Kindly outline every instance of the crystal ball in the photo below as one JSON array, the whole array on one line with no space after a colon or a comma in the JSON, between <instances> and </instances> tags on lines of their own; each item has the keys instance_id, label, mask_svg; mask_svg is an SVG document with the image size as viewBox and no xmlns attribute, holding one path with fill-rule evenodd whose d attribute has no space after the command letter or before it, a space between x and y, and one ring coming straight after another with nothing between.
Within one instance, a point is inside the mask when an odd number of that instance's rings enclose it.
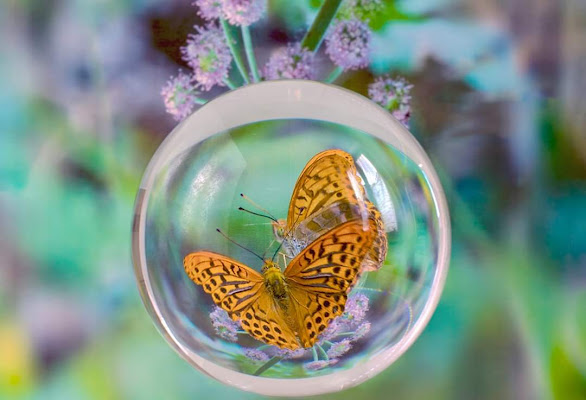
<instances>
[{"instance_id":1,"label":"crystal ball","mask_svg":"<svg viewBox=\"0 0 586 400\"><path fill-rule=\"evenodd\" d=\"M157 328L172 347L195 368L220 381L246 391L275 396L305 396L338 391L359 384L385 369L406 351L425 328L440 298L447 272L450 249L449 212L440 182L428 157L409 131L385 110L357 93L334 86L310 81L269 81L233 90L207 103L177 126L158 148L146 169L136 198L132 247L135 272L142 299ZM335 190L349 189L343 195Z\"/></svg>"}]
</instances>

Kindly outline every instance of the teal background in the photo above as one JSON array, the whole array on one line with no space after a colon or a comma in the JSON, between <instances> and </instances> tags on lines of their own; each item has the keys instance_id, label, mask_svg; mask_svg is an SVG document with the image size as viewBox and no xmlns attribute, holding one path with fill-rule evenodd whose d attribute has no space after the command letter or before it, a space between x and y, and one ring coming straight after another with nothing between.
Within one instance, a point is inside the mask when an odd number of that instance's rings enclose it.
<instances>
[{"instance_id":1,"label":"teal background","mask_svg":"<svg viewBox=\"0 0 586 400\"><path fill-rule=\"evenodd\" d=\"M322 397L332 399L376 398L491 399L498 398L577 399L586 398L586 107L584 68L586 61L586 8L582 1L519 0L511 1L418 0L385 2L384 11L370 20L375 33L370 69L343 75L337 83L365 95L374 74L400 73L414 84L411 129L435 163L445 188L452 215L453 247L451 267L442 300L430 323L413 347L386 371L359 387ZM0 398L21 399L62 399L257 398L211 380L182 361L157 333L141 303L134 280L130 255L130 236L134 197L145 165L175 122L166 114L158 92L169 76L182 66L179 51L193 25L201 23L189 1L126 0L122 1L53 0L49 1L7 0L0 5L0 378ZM271 0L269 18L251 27L260 65L274 47L301 38L320 1ZM319 68L325 78L330 67L324 58ZM220 88L209 93L209 99L223 92Z\"/></svg>"}]
</instances>

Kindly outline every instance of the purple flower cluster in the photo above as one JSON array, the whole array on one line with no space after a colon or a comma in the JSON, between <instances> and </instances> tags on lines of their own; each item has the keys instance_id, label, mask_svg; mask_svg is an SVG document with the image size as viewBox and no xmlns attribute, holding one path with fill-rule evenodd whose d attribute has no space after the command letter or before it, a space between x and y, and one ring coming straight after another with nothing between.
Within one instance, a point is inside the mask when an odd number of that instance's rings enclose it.
<instances>
[{"instance_id":1,"label":"purple flower cluster","mask_svg":"<svg viewBox=\"0 0 586 400\"><path fill-rule=\"evenodd\" d=\"M368 90L369 96L372 100L390 111L394 117L406 126L408 125L411 109L411 97L410 93L413 86L407 82L404 78L393 79L388 76L383 76L378 78L370 84Z\"/></svg>"},{"instance_id":2,"label":"purple flower cluster","mask_svg":"<svg viewBox=\"0 0 586 400\"><path fill-rule=\"evenodd\" d=\"M230 24L240 26L248 26L257 21L262 17L266 10L266 0L223 0L223 11L224 17Z\"/></svg>"},{"instance_id":3,"label":"purple flower cluster","mask_svg":"<svg viewBox=\"0 0 586 400\"><path fill-rule=\"evenodd\" d=\"M353 342L361 338L367 334L370 329L370 323L364 320L369 307L369 301L366 295L357 293L349 297L346 303L345 312L331 323L322 334L318 343L325 341L330 341L347 337Z\"/></svg>"},{"instance_id":4,"label":"purple flower cluster","mask_svg":"<svg viewBox=\"0 0 586 400\"><path fill-rule=\"evenodd\" d=\"M198 14L203 18L207 20L213 20L219 18L225 18L230 24L240 26L248 26L258 21L264 14L266 10L266 0L196 0L193 4L199 8Z\"/></svg>"},{"instance_id":5,"label":"purple flower cluster","mask_svg":"<svg viewBox=\"0 0 586 400\"><path fill-rule=\"evenodd\" d=\"M326 47L326 52L334 64L346 70L354 70L366 67L368 65L371 42L371 31L366 23L356 18L338 21L327 35L325 43Z\"/></svg>"},{"instance_id":6,"label":"purple flower cluster","mask_svg":"<svg viewBox=\"0 0 586 400\"><path fill-rule=\"evenodd\" d=\"M210 314L211 321L217 335L226 340L233 342L237 342L237 334L241 327L239 322L233 321L229 316L226 311L218 307L214 307L216 308Z\"/></svg>"},{"instance_id":7,"label":"purple flower cluster","mask_svg":"<svg viewBox=\"0 0 586 400\"><path fill-rule=\"evenodd\" d=\"M198 97L198 92L193 83L193 77L184 73L180 70L176 77L171 77L170 79L162 89L161 92L167 112L173 116L178 121L182 120L190 114L196 105L201 103Z\"/></svg>"},{"instance_id":8,"label":"purple flower cluster","mask_svg":"<svg viewBox=\"0 0 586 400\"><path fill-rule=\"evenodd\" d=\"M213 20L222 17L222 6L223 0L197 0L192 4L198 7L198 15L207 20Z\"/></svg>"},{"instance_id":9,"label":"purple flower cluster","mask_svg":"<svg viewBox=\"0 0 586 400\"><path fill-rule=\"evenodd\" d=\"M211 23L204 28L195 26L197 33L189 35L186 45L181 49L184 59L193 70L195 83L204 90L209 90L216 85L224 86L224 79L227 79L232 58L230 50L225 40L222 30L214 24Z\"/></svg>"},{"instance_id":10,"label":"purple flower cluster","mask_svg":"<svg viewBox=\"0 0 586 400\"><path fill-rule=\"evenodd\" d=\"M347 299L344 313L332 321L328 327L320 336L318 341L312 349L314 356L312 361L304 363L304 368L314 371L330 366L338 362L339 358L351 350L352 344L367 335L370 330L370 323L365 319L369 306L369 298L363 294L354 294ZM258 348L243 348L243 354L253 362L264 362L273 357L279 357L283 359L296 359L305 357L310 349L300 348L295 350L281 349L275 346L264 345ZM233 342L237 341L237 334L242 331L240 324L232 320L223 309L216 307L210 315L212 323L217 334L226 340Z\"/></svg>"},{"instance_id":11,"label":"purple flower cluster","mask_svg":"<svg viewBox=\"0 0 586 400\"><path fill-rule=\"evenodd\" d=\"M315 74L314 65L314 53L302 47L299 42L294 44L288 44L287 47L280 49L271 56L264 68L263 75L266 80L286 79L314 79Z\"/></svg>"},{"instance_id":12,"label":"purple flower cluster","mask_svg":"<svg viewBox=\"0 0 586 400\"><path fill-rule=\"evenodd\" d=\"M269 355L261 350L254 348L247 348L243 350L246 357L253 361L265 362L269 360Z\"/></svg>"},{"instance_id":13,"label":"purple flower cluster","mask_svg":"<svg viewBox=\"0 0 586 400\"><path fill-rule=\"evenodd\" d=\"M304 366L307 370L314 371L319 370L332 365L336 364L338 361L337 359L330 359L328 360L318 360L306 363Z\"/></svg>"},{"instance_id":14,"label":"purple flower cluster","mask_svg":"<svg viewBox=\"0 0 586 400\"><path fill-rule=\"evenodd\" d=\"M327 356L331 359L336 359L349 351L352 347L351 342L349 339L344 339L340 341L332 344L328 350L327 352Z\"/></svg>"}]
</instances>

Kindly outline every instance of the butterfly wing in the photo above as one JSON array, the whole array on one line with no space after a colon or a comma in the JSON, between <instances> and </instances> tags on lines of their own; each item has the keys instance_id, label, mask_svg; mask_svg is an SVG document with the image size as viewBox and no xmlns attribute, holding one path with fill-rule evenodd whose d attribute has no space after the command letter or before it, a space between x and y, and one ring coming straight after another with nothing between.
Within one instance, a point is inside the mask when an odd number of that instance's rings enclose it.
<instances>
[{"instance_id":1,"label":"butterfly wing","mask_svg":"<svg viewBox=\"0 0 586 400\"><path fill-rule=\"evenodd\" d=\"M206 293L210 294L215 304L227 311L231 315L246 308L260 297L263 284L263 278L258 272L228 257L216 253L205 251L199 251L187 255L184 259L184 268L191 280L202 287Z\"/></svg>"},{"instance_id":2,"label":"butterfly wing","mask_svg":"<svg viewBox=\"0 0 586 400\"><path fill-rule=\"evenodd\" d=\"M285 314L284 310L276 303L264 286L255 302L251 303L248 308L234 313L234 318L240 320L242 328L255 338L267 344L289 349L292 350L298 349L300 345L295 333L291 328L291 317Z\"/></svg>"},{"instance_id":3,"label":"butterfly wing","mask_svg":"<svg viewBox=\"0 0 586 400\"><path fill-rule=\"evenodd\" d=\"M386 258L388 250L388 242L384 225L380 212L372 202L367 201L368 214L370 219L372 219L376 226L376 235L372 247L369 251L363 266L363 271L374 271L379 270Z\"/></svg>"},{"instance_id":4,"label":"butterfly wing","mask_svg":"<svg viewBox=\"0 0 586 400\"><path fill-rule=\"evenodd\" d=\"M362 220L353 220L340 225L323 235L312 243L291 261L284 273L288 284L292 307L292 313L300 328L297 333L302 345L307 348L313 346L317 340L319 334L323 332L335 317L343 313L348 293L356 282L360 274L363 262L373 244L377 234L375 221L368 219L366 226Z\"/></svg>"},{"instance_id":5,"label":"butterfly wing","mask_svg":"<svg viewBox=\"0 0 586 400\"><path fill-rule=\"evenodd\" d=\"M336 202L346 201L352 204L359 204L365 196L364 189L361 184L351 155L339 149L333 149L320 152L309 161L299 176L293 191L287 217L286 229L291 230L298 224L318 211L327 207Z\"/></svg>"},{"instance_id":6,"label":"butterfly wing","mask_svg":"<svg viewBox=\"0 0 586 400\"><path fill-rule=\"evenodd\" d=\"M205 251L191 253L184 258L184 268L189 277L197 284L203 287L204 291L210 294L214 303L226 311L233 320L239 320L243 329L255 338L269 344L283 348L296 349L300 347L295 334L290 328L283 311L276 303L267 290L261 275L252 269L228 257L216 253Z\"/></svg>"},{"instance_id":7,"label":"butterfly wing","mask_svg":"<svg viewBox=\"0 0 586 400\"><path fill-rule=\"evenodd\" d=\"M288 256L294 257L315 239L333 227L360 216L364 219L371 218L376 224L377 236L363 266L364 271L374 271L379 270L387 256L388 246L385 228L380 213L373 203L366 198L366 192L360 181L352 156L338 148L319 153L310 160L300 175L295 186L289 208L286 226L283 230L289 232L284 239L283 246Z\"/></svg>"}]
</instances>

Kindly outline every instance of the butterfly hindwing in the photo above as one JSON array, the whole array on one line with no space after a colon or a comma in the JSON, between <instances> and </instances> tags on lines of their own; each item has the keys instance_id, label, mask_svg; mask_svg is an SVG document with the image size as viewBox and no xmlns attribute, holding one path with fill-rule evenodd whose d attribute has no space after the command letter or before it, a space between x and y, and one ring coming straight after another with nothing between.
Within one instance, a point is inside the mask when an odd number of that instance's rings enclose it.
<instances>
[{"instance_id":1,"label":"butterfly hindwing","mask_svg":"<svg viewBox=\"0 0 586 400\"><path fill-rule=\"evenodd\" d=\"M343 313L348 293L356 282L360 274L363 262L376 236L376 224L373 220L369 219L366 224L361 220L353 220L336 227L313 242L291 261L284 273L290 289L291 302L295 310L294 314L302 329L298 329L298 335L304 347L310 347L317 341L318 335L324 331L334 318Z\"/></svg>"},{"instance_id":2,"label":"butterfly hindwing","mask_svg":"<svg viewBox=\"0 0 586 400\"><path fill-rule=\"evenodd\" d=\"M287 348L293 350L298 349L300 345L295 333L291 328L290 316L285 315L284 310L278 306L265 287L263 287L257 300L245 309L234 314L234 319L240 320L242 328L255 338L267 344L274 345L283 348Z\"/></svg>"},{"instance_id":3,"label":"butterfly hindwing","mask_svg":"<svg viewBox=\"0 0 586 400\"><path fill-rule=\"evenodd\" d=\"M386 258L388 250L388 242L384 225L381 214L371 201L366 201L369 217L371 219L375 222L377 235L373 242L372 246L368 253L367 258L363 266L363 271L374 271L379 270Z\"/></svg>"},{"instance_id":4,"label":"butterfly hindwing","mask_svg":"<svg viewBox=\"0 0 586 400\"><path fill-rule=\"evenodd\" d=\"M302 251L290 262L284 273L287 278L309 290L324 293L331 293L346 292L354 285L356 278L361 270L361 265L376 236L376 223L370 219L364 221L356 219L340 225L321 236Z\"/></svg>"},{"instance_id":5,"label":"butterfly hindwing","mask_svg":"<svg viewBox=\"0 0 586 400\"><path fill-rule=\"evenodd\" d=\"M300 285L292 284L290 287L290 294L294 307L296 320L300 321L301 328L298 334L301 343L303 347L310 347L314 345L318 338L335 318L341 315L344 311L347 298L347 294L342 292L334 294L328 293L317 293L309 291Z\"/></svg>"},{"instance_id":6,"label":"butterfly hindwing","mask_svg":"<svg viewBox=\"0 0 586 400\"><path fill-rule=\"evenodd\" d=\"M205 251L199 251L187 255L184 259L184 268L191 280L202 287L206 293L210 294L214 302L230 314L243 309L247 307L259 297L263 282L262 276L252 269L228 257L216 253Z\"/></svg>"}]
</instances>

